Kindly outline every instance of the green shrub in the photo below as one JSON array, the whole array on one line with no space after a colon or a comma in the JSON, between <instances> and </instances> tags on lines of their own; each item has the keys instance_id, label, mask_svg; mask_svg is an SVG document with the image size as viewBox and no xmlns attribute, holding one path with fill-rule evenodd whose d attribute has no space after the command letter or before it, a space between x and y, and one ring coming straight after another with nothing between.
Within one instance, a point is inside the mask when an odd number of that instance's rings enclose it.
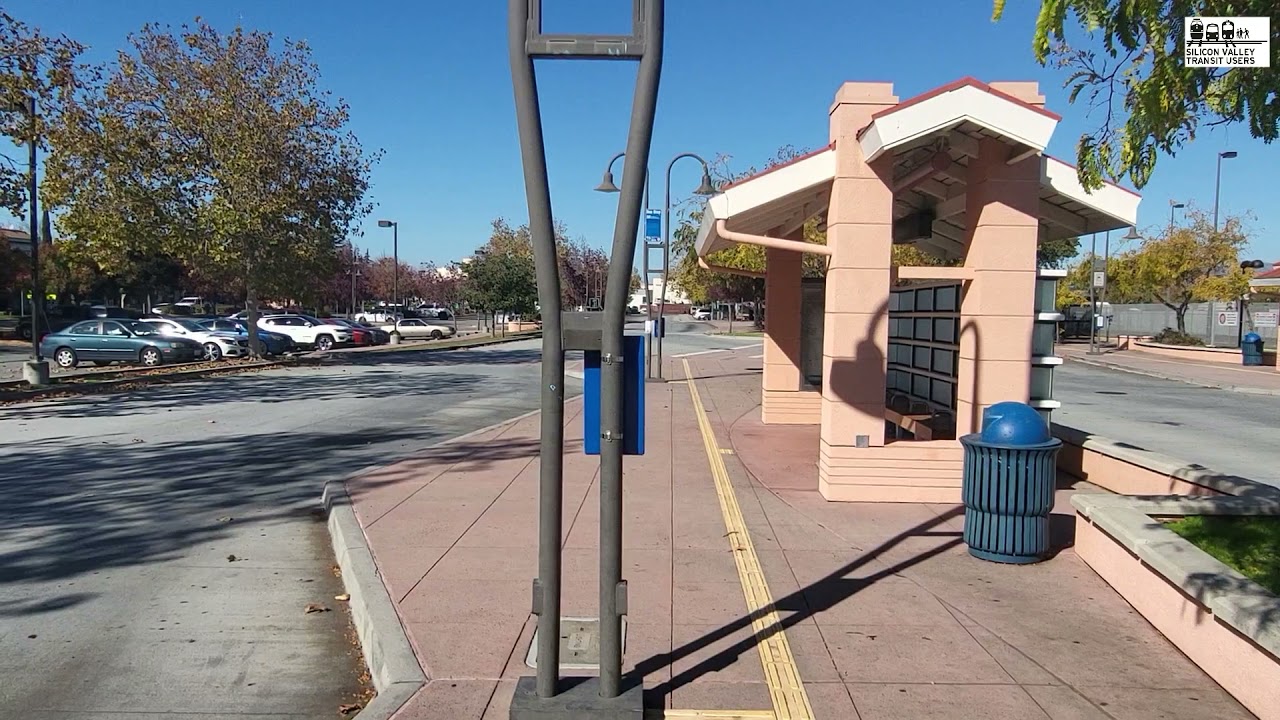
<instances>
[{"instance_id":1,"label":"green shrub","mask_svg":"<svg viewBox=\"0 0 1280 720\"><path fill-rule=\"evenodd\" d=\"M1200 338L1172 328L1166 328L1153 337L1153 342L1170 345L1203 347L1205 344Z\"/></svg>"}]
</instances>

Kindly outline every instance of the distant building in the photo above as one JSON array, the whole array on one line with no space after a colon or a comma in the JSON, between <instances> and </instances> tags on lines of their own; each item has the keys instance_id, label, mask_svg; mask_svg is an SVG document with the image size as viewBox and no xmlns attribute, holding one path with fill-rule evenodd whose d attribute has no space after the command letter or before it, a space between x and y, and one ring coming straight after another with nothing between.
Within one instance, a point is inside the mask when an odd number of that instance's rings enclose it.
<instances>
[{"instance_id":1,"label":"distant building","mask_svg":"<svg viewBox=\"0 0 1280 720\"><path fill-rule=\"evenodd\" d=\"M32 249L32 245L29 233L25 231L11 228L0 228L0 238L7 242L9 248L22 252L30 256Z\"/></svg>"}]
</instances>

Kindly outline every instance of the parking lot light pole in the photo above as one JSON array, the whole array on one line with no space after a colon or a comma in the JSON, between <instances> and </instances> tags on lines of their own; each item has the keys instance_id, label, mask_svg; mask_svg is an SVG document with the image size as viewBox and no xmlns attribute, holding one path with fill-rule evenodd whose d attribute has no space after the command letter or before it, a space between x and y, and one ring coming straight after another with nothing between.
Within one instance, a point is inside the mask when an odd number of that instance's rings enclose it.
<instances>
[{"instance_id":1,"label":"parking lot light pole","mask_svg":"<svg viewBox=\"0 0 1280 720\"><path fill-rule=\"evenodd\" d=\"M378 221L378 226L384 228L390 227L393 231L393 305L399 305L398 286L399 267L398 258L398 222L384 219Z\"/></svg>"},{"instance_id":2,"label":"parking lot light pole","mask_svg":"<svg viewBox=\"0 0 1280 720\"><path fill-rule=\"evenodd\" d=\"M667 166L665 180L665 196L663 221L662 268L662 291L659 300L658 318L665 318L665 303L668 288L671 229L671 175L674 164L681 159L686 158L696 159L701 163L703 172L700 184L694 191L694 195L709 196L715 194L715 187L710 175L710 167L706 160L694 153L686 152L675 155ZM663 379L663 364L662 346L664 333L658 332L656 342L656 368L658 380Z\"/></svg>"},{"instance_id":3,"label":"parking lot light pole","mask_svg":"<svg viewBox=\"0 0 1280 720\"><path fill-rule=\"evenodd\" d=\"M1214 212L1213 226L1215 231L1218 231L1219 206L1220 194L1222 159L1235 159L1238 155L1238 151L1223 151L1218 153L1215 181Z\"/></svg>"}]
</instances>

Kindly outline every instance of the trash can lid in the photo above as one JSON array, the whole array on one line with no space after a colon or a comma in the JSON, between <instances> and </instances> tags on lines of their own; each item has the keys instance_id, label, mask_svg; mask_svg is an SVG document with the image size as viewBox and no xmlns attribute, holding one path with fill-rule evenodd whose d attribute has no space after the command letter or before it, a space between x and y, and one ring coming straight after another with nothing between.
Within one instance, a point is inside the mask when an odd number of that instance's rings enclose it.
<instances>
[{"instance_id":1,"label":"trash can lid","mask_svg":"<svg viewBox=\"0 0 1280 720\"><path fill-rule=\"evenodd\" d=\"M1048 442L1051 438L1049 426L1037 411L1025 403L1008 401L997 403L986 409L983 415L981 438L982 442L1002 445L1019 446L1039 445Z\"/></svg>"},{"instance_id":2,"label":"trash can lid","mask_svg":"<svg viewBox=\"0 0 1280 720\"><path fill-rule=\"evenodd\" d=\"M1246 342L1255 343L1262 339L1258 333L1254 332L1248 332L1243 337L1243 341Z\"/></svg>"}]
</instances>

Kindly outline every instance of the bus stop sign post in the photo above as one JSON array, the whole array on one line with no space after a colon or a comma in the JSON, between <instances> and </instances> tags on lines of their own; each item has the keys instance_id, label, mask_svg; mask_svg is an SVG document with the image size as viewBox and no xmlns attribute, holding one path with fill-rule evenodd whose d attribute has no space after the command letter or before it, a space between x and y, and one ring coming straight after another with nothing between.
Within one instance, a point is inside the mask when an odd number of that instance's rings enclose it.
<instances>
[{"instance_id":1,"label":"bus stop sign post","mask_svg":"<svg viewBox=\"0 0 1280 720\"><path fill-rule=\"evenodd\" d=\"M622 618L627 612L627 587L621 576L622 546L622 464L624 448L625 315L661 72L664 34L664 0L634 0L631 35L543 34L541 0L508 0L508 38L510 59L540 303L543 310L538 577L533 585L533 612L538 618L537 675L518 680L510 711L511 720L542 718L641 719L643 711L639 677L622 686ZM560 288L546 159L534 62L536 58L635 60L639 63L609 270L599 333L589 324L572 327L573 345L598 345L600 354L600 649L598 678L575 678L573 682L560 683L559 664L563 471L564 356L567 327L562 327Z\"/></svg>"}]
</instances>

